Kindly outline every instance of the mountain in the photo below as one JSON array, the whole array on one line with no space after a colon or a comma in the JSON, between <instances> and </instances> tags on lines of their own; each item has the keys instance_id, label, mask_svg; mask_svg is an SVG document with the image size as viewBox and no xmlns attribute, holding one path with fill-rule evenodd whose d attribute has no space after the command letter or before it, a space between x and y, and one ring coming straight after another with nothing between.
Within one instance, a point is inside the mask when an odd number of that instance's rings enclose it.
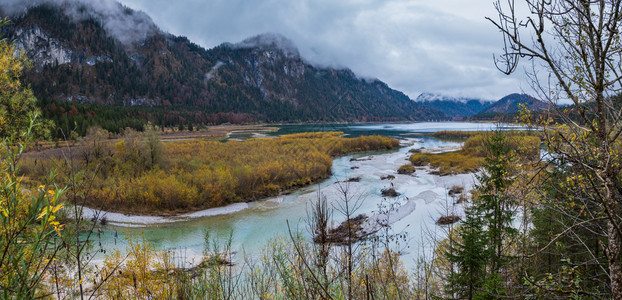
<instances>
[{"instance_id":1,"label":"mountain","mask_svg":"<svg viewBox=\"0 0 622 300\"><path fill-rule=\"evenodd\" d=\"M152 108L144 117L159 125L174 126L179 122L192 122L199 124L230 122L367 121L395 121L443 119L447 118L442 112L419 104L379 80L362 80L349 70L319 67L311 64L301 58L295 45L285 37L277 34L265 34L256 36L235 44L226 43L211 49L205 49L182 37L162 32L146 14L132 10L113 1L40 0L39 5L18 9L0 4L0 15L10 15L13 24L2 28L3 34L28 54L35 66L24 75L24 81L31 85L36 96L47 103L62 102ZM60 113L44 109L51 115Z\"/></svg>"},{"instance_id":2,"label":"mountain","mask_svg":"<svg viewBox=\"0 0 622 300\"><path fill-rule=\"evenodd\" d=\"M519 112L521 104L531 111L544 111L548 110L548 105L544 102L525 94L513 93L502 98L477 114L471 118L475 120L487 120L502 117L514 116Z\"/></svg>"},{"instance_id":3,"label":"mountain","mask_svg":"<svg viewBox=\"0 0 622 300\"><path fill-rule=\"evenodd\" d=\"M418 103L424 106L438 110L455 119L459 119L472 116L478 113L489 106L491 102L486 100L460 97L452 97L428 93L422 93L414 100Z\"/></svg>"}]
</instances>

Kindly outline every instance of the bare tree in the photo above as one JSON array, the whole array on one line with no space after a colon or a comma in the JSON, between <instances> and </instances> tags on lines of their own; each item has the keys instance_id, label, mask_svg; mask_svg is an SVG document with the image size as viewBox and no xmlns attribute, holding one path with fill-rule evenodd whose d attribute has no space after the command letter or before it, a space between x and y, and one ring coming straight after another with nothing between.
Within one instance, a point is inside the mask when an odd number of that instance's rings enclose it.
<instances>
[{"instance_id":1,"label":"bare tree","mask_svg":"<svg viewBox=\"0 0 622 300\"><path fill-rule=\"evenodd\" d=\"M569 215L574 221L553 240L565 235L571 235L574 230L592 224L601 223L600 232L595 229L594 233L602 235L601 247L606 259L600 261L595 253L593 260L599 262L609 278L609 287L613 299L622 299L622 230L621 205L622 195L620 153L620 135L622 131L622 111L614 96L621 92L622 80L621 0L527 0L519 1L509 0L502 2L498 0L495 4L499 18L495 20L488 18L502 33L504 40L504 53L494 59L499 70L507 74L515 71L521 58L528 58L533 64L532 72L527 72L538 95L549 102L552 116L557 123L549 122L542 123L548 146L555 159L571 166L574 173L568 179L574 190L573 196L565 199L570 206L582 203L589 212L581 212ZM571 109L557 107L561 100L572 101Z\"/></svg>"}]
</instances>

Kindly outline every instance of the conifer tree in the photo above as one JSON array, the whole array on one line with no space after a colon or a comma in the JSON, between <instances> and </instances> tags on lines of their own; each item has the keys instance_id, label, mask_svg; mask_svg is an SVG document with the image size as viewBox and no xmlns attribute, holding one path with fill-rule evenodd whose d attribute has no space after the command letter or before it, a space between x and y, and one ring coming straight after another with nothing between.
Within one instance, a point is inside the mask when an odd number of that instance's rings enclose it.
<instances>
[{"instance_id":1,"label":"conifer tree","mask_svg":"<svg viewBox=\"0 0 622 300\"><path fill-rule=\"evenodd\" d=\"M483 280L486 274L486 264L488 257L486 249L488 241L484 227L484 221L478 207L470 206L466 210L466 217L459 228L460 241L455 242L449 249L446 254L450 263L457 265L457 271L450 275L447 287L447 291L461 299L473 299L481 288Z\"/></svg>"},{"instance_id":2,"label":"conifer tree","mask_svg":"<svg viewBox=\"0 0 622 300\"><path fill-rule=\"evenodd\" d=\"M505 262L504 251L507 246L507 240L516 235L517 231L512 225L513 218L516 214L516 204L506 191L512 185L513 181L510 173L511 163L513 161L511 149L508 147L505 135L499 131L495 131L491 136L488 145L488 154L485 162L483 166L484 172L478 176L479 184L476 188L477 192L474 200L475 204L483 213L489 241L490 262L490 266L492 273L498 273L500 269Z\"/></svg>"},{"instance_id":3,"label":"conifer tree","mask_svg":"<svg viewBox=\"0 0 622 300\"><path fill-rule=\"evenodd\" d=\"M518 234L518 230L512 226L517 206L514 200L508 193L508 189L514 181L511 168L513 160L513 151L509 148L506 136L500 131L494 131L489 138L487 148L488 153L483 168L483 172L478 176L479 182L475 189L472 206L466 209L466 220L461 224L459 242L448 251L447 256L451 263L457 264L458 270L450 275L450 287L447 291L458 295L461 298L479 298L475 295L501 295L509 293L505 290L503 270L508 266L507 248Z\"/></svg>"}]
</instances>

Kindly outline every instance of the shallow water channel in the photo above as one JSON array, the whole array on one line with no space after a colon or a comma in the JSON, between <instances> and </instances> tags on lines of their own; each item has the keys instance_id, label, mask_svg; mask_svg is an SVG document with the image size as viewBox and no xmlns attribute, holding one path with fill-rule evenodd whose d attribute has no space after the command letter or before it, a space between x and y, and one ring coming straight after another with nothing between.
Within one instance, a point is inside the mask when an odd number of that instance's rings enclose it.
<instances>
[{"instance_id":1,"label":"shallow water channel","mask_svg":"<svg viewBox=\"0 0 622 300\"><path fill-rule=\"evenodd\" d=\"M394 203L401 208L400 214L393 219L392 231L406 233L406 240L399 245L403 252L402 259L407 266L412 266L428 244L432 235L443 235L443 229L434 224L437 218L449 210L461 208L452 206L453 200L447 194L448 189L455 185L465 186L466 190L471 188L475 180L472 174L442 177L430 174L427 169L419 169L412 175L400 175L395 171L406 162L411 148L438 148L457 147L459 143L436 140L419 134L441 130L488 130L496 128L496 124L480 123L413 123L408 124L336 125L288 125L269 135L277 135L295 132L337 130L353 136L372 134L379 134L397 138L408 145L397 150L351 155L334 159L331 177L319 183L298 190L289 194L221 209L210 210L201 217L192 214L177 218L162 218L156 217L134 218L117 214L108 216L109 221L95 242L108 251L112 249L125 250L127 243L123 237L128 234L141 235L157 249L173 249L189 263L198 263L204 247L205 230L209 231L212 237L219 236L224 239L232 232L232 250L254 256L274 237L287 237L287 220L294 228L297 224L304 232L308 206L322 193L335 208L341 200L339 185L346 186L351 195L360 201L360 206L356 212L371 215L378 211L379 205ZM392 185L400 195L394 199L381 196L381 190ZM345 217L334 211L333 218L336 224L343 221ZM342 183L347 179L361 177L358 182ZM381 176L394 175L394 180L382 180Z\"/></svg>"}]
</instances>

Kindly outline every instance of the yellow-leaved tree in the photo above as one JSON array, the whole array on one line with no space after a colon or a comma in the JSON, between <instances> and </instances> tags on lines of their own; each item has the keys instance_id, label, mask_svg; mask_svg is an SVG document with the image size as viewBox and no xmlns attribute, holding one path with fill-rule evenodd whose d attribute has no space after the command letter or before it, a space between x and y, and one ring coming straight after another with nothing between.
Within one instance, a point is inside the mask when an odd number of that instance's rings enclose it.
<instances>
[{"instance_id":1,"label":"yellow-leaved tree","mask_svg":"<svg viewBox=\"0 0 622 300\"><path fill-rule=\"evenodd\" d=\"M540 98L548 102L551 118L538 124L542 131L551 159L546 162L547 169L542 169L551 175L544 182L553 188L542 188L542 198L534 206L545 207L547 212L556 212L556 217L547 218L562 229L551 230L548 240L536 253L563 246L563 240L572 251L562 252L563 264L569 264L569 257L575 258L570 267L591 270L580 280L591 280L592 284L582 285L576 280L572 293L585 293L588 297L622 299L622 151L622 108L620 101L622 78L622 1L564 0L543 1L539 0L499 1L494 4L499 16L489 19L504 37L503 52L497 59L497 67L506 74L514 72L520 59L530 59L534 68L528 73L532 86ZM560 279L554 288L546 289L547 297L566 288ZM547 279L535 277L529 283L542 290ZM565 270L560 269L554 277L561 278ZM557 106L565 101L572 104L566 107ZM561 295L569 298L570 292ZM593 289L592 295L586 292Z\"/></svg>"},{"instance_id":2,"label":"yellow-leaved tree","mask_svg":"<svg viewBox=\"0 0 622 300\"><path fill-rule=\"evenodd\" d=\"M27 62L25 58L17 52L12 44L0 37L0 175L0 298L30 299L46 295L49 290L44 287L49 283L46 276L59 248L55 246L54 239L62 234L62 226L56 218L56 214L63 206L59 199L64 190L52 185L42 185L35 189L28 190L21 185L21 178L17 176L17 163L25 148L30 145L41 128L37 121L38 113L32 92L20 83L19 77ZM6 24L7 20L1 20L0 27ZM51 180L54 174L50 174Z\"/></svg>"}]
</instances>

